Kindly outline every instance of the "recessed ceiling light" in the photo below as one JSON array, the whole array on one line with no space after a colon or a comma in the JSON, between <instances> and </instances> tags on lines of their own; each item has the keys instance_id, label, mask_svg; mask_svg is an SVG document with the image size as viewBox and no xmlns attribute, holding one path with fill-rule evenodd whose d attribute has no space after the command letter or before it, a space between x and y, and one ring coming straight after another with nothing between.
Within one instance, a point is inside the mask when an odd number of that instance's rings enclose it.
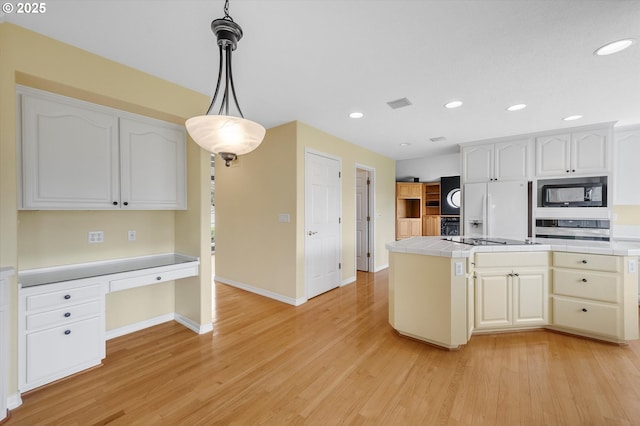
<instances>
[{"instance_id":1,"label":"recessed ceiling light","mask_svg":"<svg viewBox=\"0 0 640 426\"><path fill-rule=\"evenodd\" d=\"M349 114L350 119L351 118L357 119L360 118L361 118L365 115L361 112L353 112Z\"/></svg>"},{"instance_id":2,"label":"recessed ceiling light","mask_svg":"<svg viewBox=\"0 0 640 426\"><path fill-rule=\"evenodd\" d=\"M525 104L514 104L516 105L512 105L507 108L507 111L518 111L523 109L527 107L527 105Z\"/></svg>"},{"instance_id":3,"label":"recessed ceiling light","mask_svg":"<svg viewBox=\"0 0 640 426\"><path fill-rule=\"evenodd\" d=\"M406 147L411 145L411 143L400 143L399 146L402 147Z\"/></svg>"},{"instance_id":4,"label":"recessed ceiling light","mask_svg":"<svg viewBox=\"0 0 640 426\"><path fill-rule=\"evenodd\" d=\"M607 44L597 49L594 53L595 55L604 56L616 53L621 51L631 46L635 41L634 39L624 39L616 41Z\"/></svg>"},{"instance_id":5,"label":"recessed ceiling light","mask_svg":"<svg viewBox=\"0 0 640 426\"><path fill-rule=\"evenodd\" d=\"M451 101L444 105L445 107L446 108L451 109L460 107L463 103L462 101Z\"/></svg>"},{"instance_id":6,"label":"recessed ceiling light","mask_svg":"<svg viewBox=\"0 0 640 426\"><path fill-rule=\"evenodd\" d=\"M584 116L580 115L573 115L562 118L565 121L571 121L580 119Z\"/></svg>"}]
</instances>

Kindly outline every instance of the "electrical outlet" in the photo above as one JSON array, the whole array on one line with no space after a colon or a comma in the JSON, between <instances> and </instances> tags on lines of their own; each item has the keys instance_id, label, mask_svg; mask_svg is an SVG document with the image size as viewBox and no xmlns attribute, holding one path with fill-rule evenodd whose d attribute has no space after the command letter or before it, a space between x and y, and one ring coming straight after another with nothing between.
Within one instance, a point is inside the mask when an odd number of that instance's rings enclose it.
<instances>
[{"instance_id":1,"label":"electrical outlet","mask_svg":"<svg viewBox=\"0 0 640 426\"><path fill-rule=\"evenodd\" d=\"M632 259L631 258L628 262L628 272L631 273L635 273L636 271L636 260Z\"/></svg>"},{"instance_id":2,"label":"electrical outlet","mask_svg":"<svg viewBox=\"0 0 640 426\"><path fill-rule=\"evenodd\" d=\"M88 242L91 243L103 243L104 241L104 232L102 231L90 231L88 234Z\"/></svg>"},{"instance_id":3,"label":"electrical outlet","mask_svg":"<svg viewBox=\"0 0 640 426\"><path fill-rule=\"evenodd\" d=\"M458 276L463 275L463 263L461 262L455 262L455 275Z\"/></svg>"},{"instance_id":4,"label":"electrical outlet","mask_svg":"<svg viewBox=\"0 0 640 426\"><path fill-rule=\"evenodd\" d=\"M136 239L136 231L134 230L129 230L128 233L128 240L131 241L135 241Z\"/></svg>"}]
</instances>

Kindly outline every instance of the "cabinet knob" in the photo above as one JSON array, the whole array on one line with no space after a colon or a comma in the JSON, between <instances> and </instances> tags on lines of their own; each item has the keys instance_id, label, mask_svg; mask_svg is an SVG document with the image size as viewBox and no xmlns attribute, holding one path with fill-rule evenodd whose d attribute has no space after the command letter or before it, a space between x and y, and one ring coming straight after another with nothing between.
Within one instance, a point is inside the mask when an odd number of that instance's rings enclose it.
<instances>
[{"instance_id":1,"label":"cabinet knob","mask_svg":"<svg viewBox=\"0 0 640 426\"><path fill-rule=\"evenodd\" d=\"M64 299L67 300L69 300L71 297L71 295L67 294L65 296L64 294Z\"/></svg>"},{"instance_id":2,"label":"cabinet knob","mask_svg":"<svg viewBox=\"0 0 640 426\"><path fill-rule=\"evenodd\" d=\"M68 329L64 331L65 336L66 335L70 335L71 334L71 330L68 330Z\"/></svg>"},{"instance_id":3,"label":"cabinet knob","mask_svg":"<svg viewBox=\"0 0 640 426\"><path fill-rule=\"evenodd\" d=\"M571 173L575 173L576 170L574 169L570 170L573 172Z\"/></svg>"},{"instance_id":4,"label":"cabinet knob","mask_svg":"<svg viewBox=\"0 0 640 426\"><path fill-rule=\"evenodd\" d=\"M156 279L156 280L160 281L162 279L161 276L157 276Z\"/></svg>"},{"instance_id":5,"label":"cabinet knob","mask_svg":"<svg viewBox=\"0 0 640 426\"><path fill-rule=\"evenodd\" d=\"M582 308L582 312L587 312L589 311L585 308Z\"/></svg>"},{"instance_id":6,"label":"cabinet knob","mask_svg":"<svg viewBox=\"0 0 640 426\"><path fill-rule=\"evenodd\" d=\"M581 282L582 281L584 283L586 283L588 280L586 278L582 278Z\"/></svg>"},{"instance_id":7,"label":"cabinet knob","mask_svg":"<svg viewBox=\"0 0 640 426\"><path fill-rule=\"evenodd\" d=\"M583 264L587 264L588 263L587 260L582 260L581 263Z\"/></svg>"},{"instance_id":8,"label":"cabinet knob","mask_svg":"<svg viewBox=\"0 0 640 426\"><path fill-rule=\"evenodd\" d=\"M70 312L66 312L64 315L65 318L69 318L71 315L71 313Z\"/></svg>"},{"instance_id":9,"label":"cabinet knob","mask_svg":"<svg viewBox=\"0 0 640 426\"><path fill-rule=\"evenodd\" d=\"M519 277L519 273L514 273L514 276Z\"/></svg>"},{"instance_id":10,"label":"cabinet knob","mask_svg":"<svg viewBox=\"0 0 640 426\"><path fill-rule=\"evenodd\" d=\"M117 200L116 202L115 200L112 204L115 206L119 205L118 204Z\"/></svg>"},{"instance_id":11,"label":"cabinet knob","mask_svg":"<svg viewBox=\"0 0 640 426\"><path fill-rule=\"evenodd\" d=\"M123 204L123 205L128 206L129 203L125 201Z\"/></svg>"},{"instance_id":12,"label":"cabinet knob","mask_svg":"<svg viewBox=\"0 0 640 426\"><path fill-rule=\"evenodd\" d=\"M570 171L571 170L566 170L566 173L569 173Z\"/></svg>"}]
</instances>

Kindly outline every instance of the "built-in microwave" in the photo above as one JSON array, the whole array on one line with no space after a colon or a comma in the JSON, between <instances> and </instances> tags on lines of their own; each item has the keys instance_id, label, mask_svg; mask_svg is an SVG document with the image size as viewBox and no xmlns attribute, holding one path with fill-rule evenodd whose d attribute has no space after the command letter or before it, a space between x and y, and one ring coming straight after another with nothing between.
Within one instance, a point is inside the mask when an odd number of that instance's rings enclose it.
<instances>
[{"instance_id":1,"label":"built-in microwave","mask_svg":"<svg viewBox=\"0 0 640 426\"><path fill-rule=\"evenodd\" d=\"M546 185L542 186L542 207L607 207L607 193L606 184L601 182L590 182L588 183L573 183Z\"/></svg>"}]
</instances>

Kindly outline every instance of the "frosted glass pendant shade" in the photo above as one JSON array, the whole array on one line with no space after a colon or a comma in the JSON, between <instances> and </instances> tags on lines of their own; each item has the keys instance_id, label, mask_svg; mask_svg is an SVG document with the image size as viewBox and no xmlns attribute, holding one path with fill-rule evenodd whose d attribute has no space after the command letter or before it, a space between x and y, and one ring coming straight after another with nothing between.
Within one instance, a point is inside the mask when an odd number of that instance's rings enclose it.
<instances>
[{"instance_id":1,"label":"frosted glass pendant shade","mask_svg":"<svg viewBox=\"0 0 640 426\"><path fill-rule=\"evenodd\" d=\"M188 132L193 140L204 149L213 153L220 153L225 152L240 155L248 153L256 149L263 140L266 132L265 128L257 123L240 117L220 115L204 115L190 118L185 123Z\"/></svg>"}]
</instances>

